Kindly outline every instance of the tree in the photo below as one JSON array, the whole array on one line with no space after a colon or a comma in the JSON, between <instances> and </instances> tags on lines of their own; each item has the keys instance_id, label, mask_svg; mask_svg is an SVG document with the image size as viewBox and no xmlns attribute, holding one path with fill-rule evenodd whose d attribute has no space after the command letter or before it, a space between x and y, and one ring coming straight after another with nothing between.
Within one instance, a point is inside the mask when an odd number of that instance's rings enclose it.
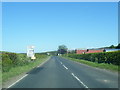
<instances>
[{"instance_id":1,"label":"tree","mask_svg":"<svg viewBox=\"0 0 120 90\"><path fill-rule=\"evenodd\" d=\"M119 49L120 49L120 42L116 48Z\"/></svg>"},{"instance_id":2,"label":"tree","mask_svg":"<svg viewBox=\"0 0 120 90\"><path fill-rule=\"evenodd\" d=\"M108 48L116 48L114 47L116 46L112 45Z\"/></svg>"},{"instance_id":3,"label":"tree","mask_svg":"<svg viewBox=\"0 0 120 90\"><path fill-rule=\"evenodd\" d=\"M67 47L64 45L60 45L58 48L58 52L59 54L63 54L67 53Z\"/></svg>"}]
</instances>

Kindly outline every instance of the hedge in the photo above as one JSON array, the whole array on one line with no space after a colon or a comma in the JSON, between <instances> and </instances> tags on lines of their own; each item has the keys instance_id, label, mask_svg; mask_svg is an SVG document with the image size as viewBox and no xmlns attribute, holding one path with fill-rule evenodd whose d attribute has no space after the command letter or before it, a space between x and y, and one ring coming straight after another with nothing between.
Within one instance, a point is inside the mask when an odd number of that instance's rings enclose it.
<instances>
[{"instance_id":1,"label":"hedge","mask_svg":"<svg viewBox=\"0 0 120 90\"><path fill-rule=\"evenodd\" d=\"M14 67L26 65L30 63L31 62L32 62L30 58L27 57L25 53L19 54L21 53L17 54L19 53L4 52L1 52L0 54L3 54L1 55L2 59L2 72L7 72L12 68ZM36 58L44 58L45 56L46 55L42 55L38 53L34 56L36 56Z\"/></svg>"},{"instance_id":2,"label":"hedge","mask_svg":"<svg viewBox=\"0 0 120 90\"><path fill-rule=\"evenodd\" d=\"M108 52L96 53L82 54L68 54L68 57L79 59L83 59L89 61L100 63L105 63L117 65L120 65L120 59L119 61L120 57L120 51L115 51L113 52Z\"/></svg>"}]
</instances>

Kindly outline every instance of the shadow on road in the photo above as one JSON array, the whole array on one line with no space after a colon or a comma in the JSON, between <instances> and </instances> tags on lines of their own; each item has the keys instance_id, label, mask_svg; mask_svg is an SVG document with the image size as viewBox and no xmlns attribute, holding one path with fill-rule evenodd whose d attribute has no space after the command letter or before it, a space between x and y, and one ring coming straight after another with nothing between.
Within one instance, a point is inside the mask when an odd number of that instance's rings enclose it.
<instances>
[{"instance_id":1,"label":"shadow on road","mask_svg":"<svg viewBox=\"0 0 120 90\"><path fill-rule=\"evenodd\" d=\"M40 72L40 71L44 69L44 67L37 67L26 73L27 74L36 74Z\"/></svg>"}]
</instances>

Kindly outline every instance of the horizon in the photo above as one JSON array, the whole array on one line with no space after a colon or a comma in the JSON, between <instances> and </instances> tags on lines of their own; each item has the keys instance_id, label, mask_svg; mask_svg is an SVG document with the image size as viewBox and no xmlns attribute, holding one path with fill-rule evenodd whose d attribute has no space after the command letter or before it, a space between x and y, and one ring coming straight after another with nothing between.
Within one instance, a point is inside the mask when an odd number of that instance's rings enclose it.
<instances>
[{"instance_id":1,"label":"horizon","mask_svg":"<svg viewBox=\"0 0 120 90\"><path fill-rule=\"evenodd\" d=\"M101 49L102 50L104 48L106 50L114 50L115 49L120 50L120 49L114 48L107 48L110 47L109 45L108 47L104 47L93 48L82 48L70 49L67 50L81 50L94 49L92 50L97 49ZM54 50L52 51L48 51L38 52L34 52L37 53L44 53L57 51L58 50ZM8 52L15 53L16 52L6 51L0 51L1 52ZM27 49L26 52L18 52L16 53L22 53L27 53ZM114 44L114 46L115 46L115 45Z\"/></svg>"},{"instance_id":2,"label":"horizon","mask_svg":"<svg viewBox=\"0 0 120 90\"><path fill-rule=\"evenodd\" d=\"M19 53L26 53L27 49L27 46L31 45L35 46L35 52L40 52L40 53L49 51L53 51L57 50L58 46L63 44L67 46L69 48L67 49L84 48L94 48L107 47L111 45L117 46L118 42L118 22L117 24L118 18L118 3L116 2L48 2L3 2L2 8L3 8L2 12L3 18L3 28L2 37L3 35L2 51L5 51Z\"/></svg>"}]
</instances>

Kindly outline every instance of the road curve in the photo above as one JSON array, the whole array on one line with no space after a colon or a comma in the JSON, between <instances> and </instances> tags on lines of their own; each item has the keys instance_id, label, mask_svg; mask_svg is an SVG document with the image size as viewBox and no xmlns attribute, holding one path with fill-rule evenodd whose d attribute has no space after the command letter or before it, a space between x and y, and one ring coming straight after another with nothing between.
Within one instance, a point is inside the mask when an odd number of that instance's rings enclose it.
<instances>
[{"instance_id":1,"label":"road curve","mask_svg":"<svg viewBox=\"0 0 120 90\"><path fill-rule=\"evenodd\" d=\"M45 64L39 67L37 67L31 71L27 73L27 75L16 83L10 86L9 88L118 88L118 75L119 74L108 71L91 67L86 65L81 64L70 60L64 59L60 57L56 56L52 56Z\"/></svg>"}]
</instances>

